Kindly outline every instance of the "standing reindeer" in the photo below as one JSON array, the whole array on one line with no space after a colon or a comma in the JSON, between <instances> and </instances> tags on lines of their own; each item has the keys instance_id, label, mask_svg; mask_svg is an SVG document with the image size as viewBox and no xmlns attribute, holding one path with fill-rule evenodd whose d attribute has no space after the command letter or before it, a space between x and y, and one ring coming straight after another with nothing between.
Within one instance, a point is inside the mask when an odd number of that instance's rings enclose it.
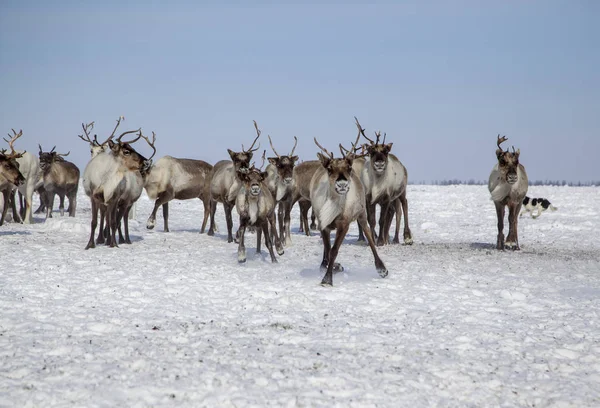
<instances>
[{"instance_id":1,"label":"standing reindeer","mask_svg":"<svg viewBox=\"0 0 600 408\"><path fill-rule=\"evenodd\" d=\"M238 262L242 263L246 261L246 251L244 243L245 230L249 226L257 226L257 253L260 253L261 233L265 236L265 243L269 251L273 263L277 262L273 248L273 244L269 230L269 224L271 227L271 231L275 231L274 234L279 255L283 254L283 249L280 248L279 239L276 232L275 217L274 211L276 202L265 181L269 174L253 166L246 172L240 172L239 177L242 182L242 187L240 188L236 198L236 208L240 217L238 235L239 242L238 247Z\"/></svg>"},{"instance_id":2,"label":"standing reindeer","mask_svg":"<svg viewBox=\"0 0 600 408\"><path fill-rule=\"evenodd\" d=\"M25 196L25 204L21 208L20 217L24 223L29 224L33 223L32 206L33 194L40 175L39 162L37 156L28 152L14 149L14 143L18 138L22 136L23 131L21 129L18 133L12 128L13 135L9 134L10 140L4 139L8 144L11 150L11 155L15 155L19 170L25 179L25 182L17 187L20 197ZM15 216L15 220L19 221L19 216ZM11 200L13 200L11 193Z\"/></svg>"},{"instance_id":3,"label":"standing reindeer","mask_svg":"<svg viewBox=\"0 0 600 408\"><path fill-rule=\"evenodd\" d=\"M382 143L379 143L381 136L381 132L376 132L376 142L367 137L357 118L355 117L356 125L361 135L370 142L366 146L368 159L364 166L361 177L365 190L368 219L372 235L375 235L376 213L376 205L380 204L379 234L377 240L377 246L389 244L389 232L394 212L397 207L395 202L399 199L404 215L404 242L408 245L413 243L408 221L408 205L406 197L407 179L407 170L396 156L390 153L393 143L385 144L385 133ZM397 211L397 226L399 225L401 214ZM395 241L398 240L398 232L396 232Z\"/></svg>"},{"instance_id":4,"label":"standing reindeer","mask_svg":"<svg viewBox=\"0 0 600 408\"><path fill-rule=\"evenodd\" d=\"M526 195L528 188L528 179L524 166L519 163L520 149L515 151L514 146L512 152L502 150L500 145L508 139L504 136L498 135L496 155L498 161L492 170L489 179L488 188L490 192L496 208L498 227L497 243L496 248L499 250L509 249L514 250L520 250L517 231L518 217L523 200ZM509 207L509 232L505 243L503 231L504 224L505 205Z\"/></svg>"},{"instance_id":5,"label":"standing reindeer","mask_svg":"<svg viewBox=\"0 0 600 408\"><path fill-rule=\"evenodd\" d=\"M241 152L234 152L228 149L231 160L221 160L214 165L206 184L207 196L210 197L210 226L207 235L213 236L215 231L214 217L216 209L217 202L222 202L224 209L226 218L228 238L229 243L233 242L232 227L233 229L232 211L238 192L242 185L241 181L237 175L241 172L247 172L250 167L250 162L253 156L253 152L259 149L260 145L254 149L253 148L261 133L257 125L256 121L254 121L257 136L248 150L245 150L243 144Z\"/></svg>"},{"instance_id":6,"label":"standing reindeer","mask_svg":"<svg viewBox=\"0 0 600 408\"><path fill-rule=\"evenodd\" d=\"M19 170L16 159L22 157L22 153L15 153L14 151L10 154L6 154L6 150L3 149L0 153L0 190L2 193L4 202L2 212L0 219L0 226L3 225L6 214L9 204L12 204L13 218L17 219L17 213L14 198L14 194L13 190L14 186L19 187L25 183L25 179Z\"/></svg>"},{"instance_id":7,"label":"standing reindeer","mask_svg":"<svg viewBox=\"0 0 600 408\"><path fill-rule=\"evenodd\" d=\"M321 269L327 269L321 285L332 286L333 270L343 270L342 266L335 263L340 247L347 233L351 222L357 220L362 227L374 257L376 269L381 277L387 277L388 271L378 254L371 232L367 224L367 216L365 206L365 196L363 187L359 178L353 171L352 167L354 156L351 152L338 159L319 144L315 137L314 141L324 154L316 153L322 165L314 174L310 183L310 200L314 209L323 241L324 251L321 265ZM333 228L337 231L333 246L331 246L330 232Z\"/></svg>"},{"instance_id":8,"label":"standing reindeer","mask_svg":"<svg viewBox=\"0 0 600 408\"><path fill-rule=\"evenodd\" d=\"M141 129L123 132L113 143L112 139L123 117L120 117L112 134L107 140L109 150L92 158L85 168L83 178L83 185L87 196L91 198L92 210L91 232L89 240L85 249L94 248L97 243L104 243L104 232L101 224L98 240L94 241L95 230L98 223L98 211L102 219L106 219L106 223L110 230L107 243L110 247L117 247L116 236L118 221L118 215L119 205L124 203L129 194L129 190L133 185L139 188L139 184L131 181L138 177L129 173L142 172L150 166L147 160L129 145L142 137ZM137 132L138 136L129 142L122 141L123 136Z\"/></svg>"},{"instance_id":9,"label":"standing reindeer","mask_svg":"<svg viewBox=\"0 0 600 408\"><path fill-rule=\"evenodd\" d=\"M278 214L279 236L281 240L286 246L291 245L290 227L291 197L293 193L293 177L295 165L298 160L298 156L294 156L294 152L297 145L297 138L294 137L295 143L290 154L281 156L277 153L274 147L270 136L268 136L272 150L276 157L268 157L269 163L266 169L267 175L267 185L278 206Z\"/></svg>"},{"instance_id":10,"label":"standing reindeer","mask_svg":"<svg viewBox=\"0 0 600 408\"><path fill-rule=\"evenodd\" d=\"M210 198L206 186L213 166L202 160L187 159L164 156L158 160L150 170L146 180L145 188L149 198L155 201L155 205L146 225L148 229L154 229L158 208L162 205L165 232L169 232L168 223L168 202L174 199L183 200L198 198L203 201L204 215L200 233L204 233L210 213Z\"/></svg>"},{"instance_id":11,"label":"standing reindeer","mask_svg":"<svg viewBox=\"0 0 600 408\"><path fill-rule=\"evenodd\" d=\"M78 185L80 172L77 166L63 158L71 153L62 154L54 151L55 147L49 152L44 152L40 144L39 146L39 153L40 167L43 179L43 185L46 195L46 218L52 218L52 212L55 195L58 194L60 201L59 207L61 216L64 216L64 199L66 195L69 200L69 216L74 218L76 210L76 204Z\"/></svg>"},{"instance_id":12,"label":"standing reindeer","mask_svg":"<svg viewBox=\"0 0 600 408\"><path fill-rule=\"evenodd\" d=\"M90 133L94 126L95 122L91 122L87 124L82 123L82 128L86 138L82 135L78 135L83 141L89 143L90 149L91 158L93 158L97 155L107 150L108 144L108 138L104 143L99 143L97 139L97 135L94 135L93 141L90 137Z\"/></svg>"}]
</instances>

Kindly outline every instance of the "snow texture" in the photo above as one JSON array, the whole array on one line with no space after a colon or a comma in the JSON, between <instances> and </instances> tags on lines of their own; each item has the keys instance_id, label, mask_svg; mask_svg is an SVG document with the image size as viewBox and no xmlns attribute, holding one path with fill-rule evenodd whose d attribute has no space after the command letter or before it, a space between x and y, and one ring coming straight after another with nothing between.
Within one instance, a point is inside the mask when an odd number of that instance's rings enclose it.
<instances>
[{"instance_id":1,"label":"snow texture","mask_svg":"<svg viewBox=\"0 0 600 408\"><path fill-rule=\"evenodd\" d=\"M238 265L236 244L228 244L224 233L211 237L199 234L203 207L199 200L170 202L170 233L144 228L153 205L144 192L138 203L137 220L130 221L133 244L84 250L89 235L90 203L80 187L76 218L56 216L45 222L37 214L33 225L6 224L0 228L0 407L65 406L108 407L121 406L174 406L213 407L268 406L495 407L506 406L583 407L600 406L600 188L531 187L530 194L548 198L561 209L534 219L525 216L518 221L522 251L496 251L496 214L486 186L412 186L408 187L409 213L415 245L390 245L378 249L391 274L384 280L377 275L369 247L356 243L357 229L354 223L337 257L346 270L334 276L334 287L320 287L322 246L318 233L308 237L297 233L298 208L292 212L293 245L272 265L264 244L262 254L254 254L254 235L248 234L248 262ZM218 221L224 227L223 209L219 204Z\"/></svg>"}]
</instances>

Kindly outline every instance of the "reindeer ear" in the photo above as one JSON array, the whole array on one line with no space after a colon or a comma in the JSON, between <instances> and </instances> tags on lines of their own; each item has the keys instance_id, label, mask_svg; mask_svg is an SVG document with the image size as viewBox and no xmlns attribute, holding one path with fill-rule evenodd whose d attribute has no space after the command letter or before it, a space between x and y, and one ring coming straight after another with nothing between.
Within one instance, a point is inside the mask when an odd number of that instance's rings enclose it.
<instances>
[{"instance_id":1,"label":"reindeer ear","mask_svg":"<svg viewBox=\"0 0 600 408\"><path fill-rule=\"evenodd\" d=\"M351 154L346 157L346 161L351 169L352 169L353 162L354 158L354 155Z\"/></svg>"},{"instance_id":2,"label":"reindeer ear","mask_svg":"<svg viewBox=\"0 0 600 408\"><path fill-rule=\"evenodd\" d=\"M384 144L385 148L387 154L388 153L391 151L393 144L393 142L385 145Z\"/></svg>"},{"instance_id":3,"label":"reindeer ear","mask_svg":"<svg viewBox=\"0 0 600 408\"><path fill-rule=\"evenodd\" d=\"M299 160L299 156L295 155L296 156L291 156L290 159L291 159L293 163L295 163Z\"/></svg>"},{"instance_id":4,"label":"reindeer ear","mask_svg":"<svg viewBox=\"0 0 600 408\"><path fill-rule=\"evenodd\" d=\"M267 180L268 174L266 171L264 171L260 173L261 177L261 181L265 180L266 178Z\"/></svg>"},{"instance_id":5,"label":"reindeer ear","mask_svg":"<svg viewBox=\"0 0 600 408\"><path fill-rule=\"evenodd\" d=\"M497 149L496 152L497 158L500 159L504 152L500 149Z\"/></svg>"},{"instance_id":6,"label":"reindeer ear","mask_svg":"<svg viewBox=\"0 0 600 408\"><path fill-rule=\"evenodd\" d=\"M518 158L520 154L520 149L517 149L515 153L516 157Z\"/></svg>"},{"instance_id":7,"label":"reindeer ear","mask_svg":"<svg viewBox=\"0 0 600 408\"><path fill-rule=\"evenodd\" d=\"M269 157L268 159L269 163L273 165L274 166L278 165L277 164L276 157Z\"/></svg>"},{"instance_id":8,"label":"reindeer ear","mask_svg":"<svg viewBox=\"0 0 600 408\"><path fill-rule=\"evenodd\" d=\"M118 149L118 143L116 143L109 139L108 142L109 147L111 150L116 152Z\"/></svg>"},{"instance_id":9,"label":"reindeer ear","mask_svg":"<svg viewBox=\"0 0 600 408\"><path fill-rule=\"evenodd\" d=\"M320 153L317 153L317 156L323 166L323 167L328 168L330 164L331 159L328 157Z\"/></svg>"},{"instance_id":10,"label":"reindeer ear","mask_svg":"<svg viewBox=\"0 0 600 408\"><path fill-rule=\"evenodd\" d=\"M228 152L232 160L233 160L235 156L235 151L234 153L231 149L227 149Z\"/></svg>"}]
</instances>

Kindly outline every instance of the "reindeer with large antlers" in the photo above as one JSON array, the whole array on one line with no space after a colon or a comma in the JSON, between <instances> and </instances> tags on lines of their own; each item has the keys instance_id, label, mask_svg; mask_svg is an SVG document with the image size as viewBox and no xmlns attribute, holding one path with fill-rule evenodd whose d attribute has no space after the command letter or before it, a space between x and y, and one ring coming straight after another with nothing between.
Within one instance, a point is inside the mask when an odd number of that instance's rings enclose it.
<instances>
[{"instance_id":1,"label":"reindeer with large antlers","mask_svg":"<svg viewBox=\"0 0 600 408\"><path fill-rule=\"evenodd\" d=\"M40 166L46 198L46 218L52 218L53 203L55 195L59 195L60 203L59 207L61 216L64 215L64 203L65 195L69 200L69 206L68 210L70 218L75 216L78 185L80 173L78 168L75 164L64 159L70 152L64 154L55 152L55 145L50 152L44 152L40 144L39 146L39 156Z\"/></svg>"},{"instance_id":2,"label":"reindeer with large antlers","mask_svg":"<svg viewBox=\"0 0 600 408\"><path fill-rule=\"evenodd\" d=\"M32 203L34 191L39 178L39 164L37 156L28 152L14 149L14 145L15 141L22 136L23 132L21 129L18 133L12 128L12 136L9 132L10 139L4 139L8 144L12 152L8 155L13 157L13 161L18 167L20 172L25 179L25 183L20 184L17 188L20 195L25 197L25 205L21 209L21 213L14 216L15 221L19 222L22 218L24 223L29 224L33 222L32 209ZM11 190L9 196L11 201L15 204L14 193L14 184L8 182L0 176L0 191L7 189Z\"/></svg>"},{"instance_id":3,"label":"reindeer with large antlers","mask_svg":"<svg viewBox=\"0 0 600 408\"><path fill-rule=\"evenodd\" d=\"M91 198L92 210L91 233L86 249L93 248L97 245L105 242L105 232L101 224L97 241L93 241L98 221L98 212L100 212L101 220L105 220L109 230L106 243L111 247L117 246L116 235L120 207L123 216L129 197L133 196L130 190L134 188L140 191L143 187L142 174L150 168L151 164L148 160L131 147L131 144L143 137L140 129L123 132L115 141L112 140L117 129L124 117L120 117L114 130L107 140L109 149L104 153L99 154L90 160L84 171L83 184L86 195ZM139 133L136 137L129 141L121 140L126 134Z\"/></svg>"},{"instance_id":4,"label":"reindeer with large antlers","mask_svg":"<svg viewBox=\"0 0 600 408\"><path fill-rule=\"evenodd\" d=\"M528 189L528 179L524 166L519 163L520 149L515 151L514 146L512 152L503 150L500 145L508 139L504 136L498 135L496 155L498 163L494 166L489 177L488 187L496 208L498 233L496 248L500 250L508 249L515 250L520 250L517 227L518 217L522 203ZM505 209L507 205L509 209L509 232L505 242L503 233Z\"/></svg>"},{"instance_id":5,"label":"reindeer with large antlers","mask_svg":"<svg viewBox=\"0 0 600 408\"><path fill-rule=\"evenodd\" d=\"M385 134L380 144L381 132L376 132L376 141L367 137L357 118L355 117L356 125L360 134L369 142L365 147L368 159L362 172L361 177L365 190L368 219L372 235L375 235L376 213L376 205L380 205L379 234L377 240L378 245L389 244L389 231L394 213L396 209L397 227L394 242L398 242L398 230L401 214L399 210L401 208L404 214L404 243L408 245L413 243L412 235L409 227L408 216L408 203L406 198L407 180L407 169L394 154L390 153L393 143L385 144ZM398 199L401 205L395 204Z\"/></svg>"},{"instance_id":6,"label":"reindeer with large antlers","mask_svg":"<svg viewBox=\"0 0 600 408\"><path fill-rule=\"evenodd\" d=\"M294 155L298 139L294 137L295 143L291 151L288 155L279 155L274 147L270 136L268 136L272 150L276 157L268 157L269 163L266 169L267 176L266 183L278 206L278 213L279 237L287 245L291 245L290 224L290 217L294 184L293 183L293 177L295 165L299 157Z\"/></svg>"},{"instance_id":7,"label":"reindeer with large antlers","mask_svg":"<svg viewBox=\"0 0 600 408\"><path fill-rule=\"evenodd\" d=\"M14 131L15 137L8 143L12 150L9 155L5 149L0 150L0 191L2 192L4 203L0 220L0 226L3 225L9 205L11 205L14 219L18 220L19 215L17 213L14 197L14 188L23 185L26 180L19 170L19 165L16 160L22 157L23 153L16 153L13 147L14 141L22 134L22 130L18 135Z\"/></svg>"},{"instance_id":8,"label":"reindeer with large antlers","mask_svg":"<svg viewBox=\"0 0 600 408\"><path fill-rule=\"evenodd\" d=\"M332 286L333 270L344 270L341 266L335 262L341 245L348 231L351 222L357 220L362 227L374 257L376 269L381 277L387 277L388 271L378 254L371 232L367 224L367 216L365 206L365 195L362 183L352 169L354 154L350 151L341 158L335 158L334 155L321 146L315 137L314 141L323 153L316 153L322 166L314 174L310 183L310 200L314 209L323 241L324 251L321 265L321 269L327 269L321 284ZM336 229L336 237L332 247L329 234L332 229Z\"/></svg>"},{"instance_id":9,"label":"reindeer with large antlers","mask_svg":"<svg viewBox=\"0 0 600 408\"><path fill-rule=\"evenodd\" d=\"M254 125L257 135L250 147L246 150L242 144L242 152L235 152L229 149L228 150L231 160L222 160L216 163L209 175L209 179L206 184L207 194L210 199L210 223L208 233L209 236L213 236L215 231L214 217L216 209L217 202L222 203L224 208L227 226L228 242L233 242L232 227L233 229L232 211L239 189L243 186L238 174L241 172L247 172L250 167L250 163L254 152L260 148L260 144L255 149L254 146L259 138L261 133L255 120Z\"/></svg>"}]
</instances>

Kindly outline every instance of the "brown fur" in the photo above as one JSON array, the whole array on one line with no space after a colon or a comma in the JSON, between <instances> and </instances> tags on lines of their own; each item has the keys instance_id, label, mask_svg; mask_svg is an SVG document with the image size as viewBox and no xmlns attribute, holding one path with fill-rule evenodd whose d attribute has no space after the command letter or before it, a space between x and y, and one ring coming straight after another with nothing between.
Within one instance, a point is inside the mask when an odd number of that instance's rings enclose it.
<instances>
[{"instance_id":1,"label":"brown fur","mask_svg":"<svg viewBox=\"0 0 600 408\"><path fill-rule=\"evenodd\" d=\"M59 154L53 151L47 152L43 152L40 147L39 159L42 172L43 183L46 194L46 218L52 218L52 212L55 195L59 195L60 203L59 208L62 216L64 213L64 201L65 195L69 200L69 206L68 210L70 218L75 216L77 194L80 172L76 165L63 159Z\"/></svg>"}]
</instances>

